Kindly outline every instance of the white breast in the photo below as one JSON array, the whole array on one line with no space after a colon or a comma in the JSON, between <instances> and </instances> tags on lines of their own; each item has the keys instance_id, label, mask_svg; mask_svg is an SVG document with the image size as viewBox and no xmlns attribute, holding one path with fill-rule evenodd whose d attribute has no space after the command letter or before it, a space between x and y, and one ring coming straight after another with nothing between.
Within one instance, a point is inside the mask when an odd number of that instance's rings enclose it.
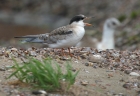
<instances>
[{"instance_id":1,"label":"white breast","mask_svg":"<svg viewBox=\"0 0 140 96\"><path fill-rule=\"evenodd\" d=\"M74 40L76 45L83 37L85 33L85 31L84 27L78 27L74 28L74 29L73 42Z\"/></svg>"},{"instance_id":2,"label":"white breast","mask_svg":"<svg viewBox=\"0 0 140 96\"><path fill-rule=\"evenodd\" d=\"M49 47L54 48L65 48L75 46L83 37L85 33L85 31L84 27L78 26L73 28L73 33L65 38L65 39L58 42L54 44L50 44Z\"/></svg>"}]
</instances>

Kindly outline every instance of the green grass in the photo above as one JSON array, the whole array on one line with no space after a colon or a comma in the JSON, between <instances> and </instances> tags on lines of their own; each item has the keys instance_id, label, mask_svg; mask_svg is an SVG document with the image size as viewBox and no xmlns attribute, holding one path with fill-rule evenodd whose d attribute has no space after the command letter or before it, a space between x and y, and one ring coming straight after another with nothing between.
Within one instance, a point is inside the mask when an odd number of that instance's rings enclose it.
<instances>
[{"instance_id":1,"label":"green grass","mask_svg":"<svg viewBox=\"0 0 140 96\"><path fill-rule=\"evenodd\" d=\"M118 19L121 23L122 22L127 18L126 15L123 14L119 16Z\"/></svg>"},{"instance_id":2,"label":"green grass","mask_svg":"<svg viewBox=\"0 0 140 96\"><path fill-rule=\"evenodd\" d=\"M50 91L54 91L60 89L61 87L61 83L65 81L66 82L68 86L66 87L69 88L70 86L70 85L74 84L76 76L77 76L78 72L78 70L75 74L71 69L72 68L68 63L66 67L66 71L67 72L63 73L61 68L57 63L53 63L51 59L48 59L41 61L31 58L33 59L30 59L28 63L21 64L19 65L16 60L14 60L14 64L13 68L16 70L7 78L10 78L14 76L19 80L23 82L28 83L38 88L42 88L42 89Z\"/></svg>"},{"instance_id":3,"label":"green grass","mask_svg":"<svg viewBox=\"0 0 140 96\"><path fill-rule=\"evenodd\" d=\"M137 11L132 11L130 15L131 19L134 19L139 15Z\"/></svg>"}]
</instances>

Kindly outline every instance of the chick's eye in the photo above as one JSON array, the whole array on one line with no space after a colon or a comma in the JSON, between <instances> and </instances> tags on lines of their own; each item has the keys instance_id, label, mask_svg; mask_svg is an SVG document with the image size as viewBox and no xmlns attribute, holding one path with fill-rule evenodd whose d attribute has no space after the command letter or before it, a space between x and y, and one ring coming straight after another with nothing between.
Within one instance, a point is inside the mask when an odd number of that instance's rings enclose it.
<instances>
[{"instance_id":1,"label":"chick's eye","mask_svg":"<svg viewBox=\"0 0 140 96\"><path fill-rule=\"evenodd\" d=\"M116 25L116 23L114 22L112 22L112 25Z\"/></svg>"}]
</instances>

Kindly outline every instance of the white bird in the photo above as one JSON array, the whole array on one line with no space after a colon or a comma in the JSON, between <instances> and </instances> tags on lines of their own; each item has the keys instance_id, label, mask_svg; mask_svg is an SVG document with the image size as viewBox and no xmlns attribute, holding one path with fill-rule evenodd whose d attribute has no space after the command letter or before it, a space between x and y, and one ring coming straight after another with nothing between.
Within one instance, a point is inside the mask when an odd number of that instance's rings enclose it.
<instances>
[{"instance_id":1,"label":"white bird","mask_svg":"<svg viewBox=\"0 0 140 96\"><path fill-rule=\"evenodd\" d=\"M88 37L90 36L86 36L80 41L82 42L80 42L75 46L80 47L92 47L103 50L108 49L114 49L115 47L114 37L114 33L117 27L120 26L120 22L115 18L110 18L106 20L104 24L103 29L102 41L100 42L98 42L98 40L94 38Z\"/></svg>"},{"instance_id":2,"label":"white bird","mask_svg":"<svg viewBox=\"0 0 140 96\"><path fill-rule=\"evenodd\" d=\"M17 38L26 38L26 39L22 41L24 42L29 42L38 43L42 43L47 45L47 47L52 48L62 48L62 52L63 52L63 48L68 48L69 50L69 55L71 56L69 47L75 46L83 37L85 33L84 25L85 26L91 26L91 24L82 22L86 19L90 18L92 17L87 17L83 15L77 15L75 16L71 19L69 24L65 26L60 27L56 29L49 33L42 34L36 35L30 35L18 37L14 37Z\"/></svg>"}]
</instances>

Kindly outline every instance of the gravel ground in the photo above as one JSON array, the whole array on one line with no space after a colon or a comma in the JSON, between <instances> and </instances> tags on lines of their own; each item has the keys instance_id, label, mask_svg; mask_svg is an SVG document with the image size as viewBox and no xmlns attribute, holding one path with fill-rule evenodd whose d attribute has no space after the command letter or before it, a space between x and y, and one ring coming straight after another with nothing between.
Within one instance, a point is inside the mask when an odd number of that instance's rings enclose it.
<instances>
[{"instance_id":1,"label":"gravel ground","mask_svg":"<svg viewBox=\"0 0 140 96\"><path fill-rule=\"evenodd\" d=\"M133 51L128 51L108 50L104 51L90 48L87 47L83 48L71 48L71 52L73 55L72 59L67 55L69 50L65 49L66 56L61 56L59 48L54 50L50 48L34 48L34 47L26 49L9 48L5 48L1 47L0 50L0 81L0 92L1 96L36 96L31 92L36 91L30 86L24 86L21 84L14 84L14 85L8 82L15 82L16 79L12 79L6 80L6 76L7 77L11 74L12 70L10 67L13 65L13 61L10 59L13 57L17 60L18 60L19 64L22 62L27 62L27 60L26 56L30 56L34 57L38 59L46 58L48 56L52 57L62 68L65 66L68 61L71 61L71 64L73 68L73 70L80 70L75 83L70 89L69 91L73 94L73 96L139 96L140 94L140 50ZM47 93L48 95L46 96L63 96L59 94L61 93ZM66 94L68 95L62 95L65 96L72 96L71 94ZM41 95L36 95L39 96Z\"/></svg>"}]
</instances>

